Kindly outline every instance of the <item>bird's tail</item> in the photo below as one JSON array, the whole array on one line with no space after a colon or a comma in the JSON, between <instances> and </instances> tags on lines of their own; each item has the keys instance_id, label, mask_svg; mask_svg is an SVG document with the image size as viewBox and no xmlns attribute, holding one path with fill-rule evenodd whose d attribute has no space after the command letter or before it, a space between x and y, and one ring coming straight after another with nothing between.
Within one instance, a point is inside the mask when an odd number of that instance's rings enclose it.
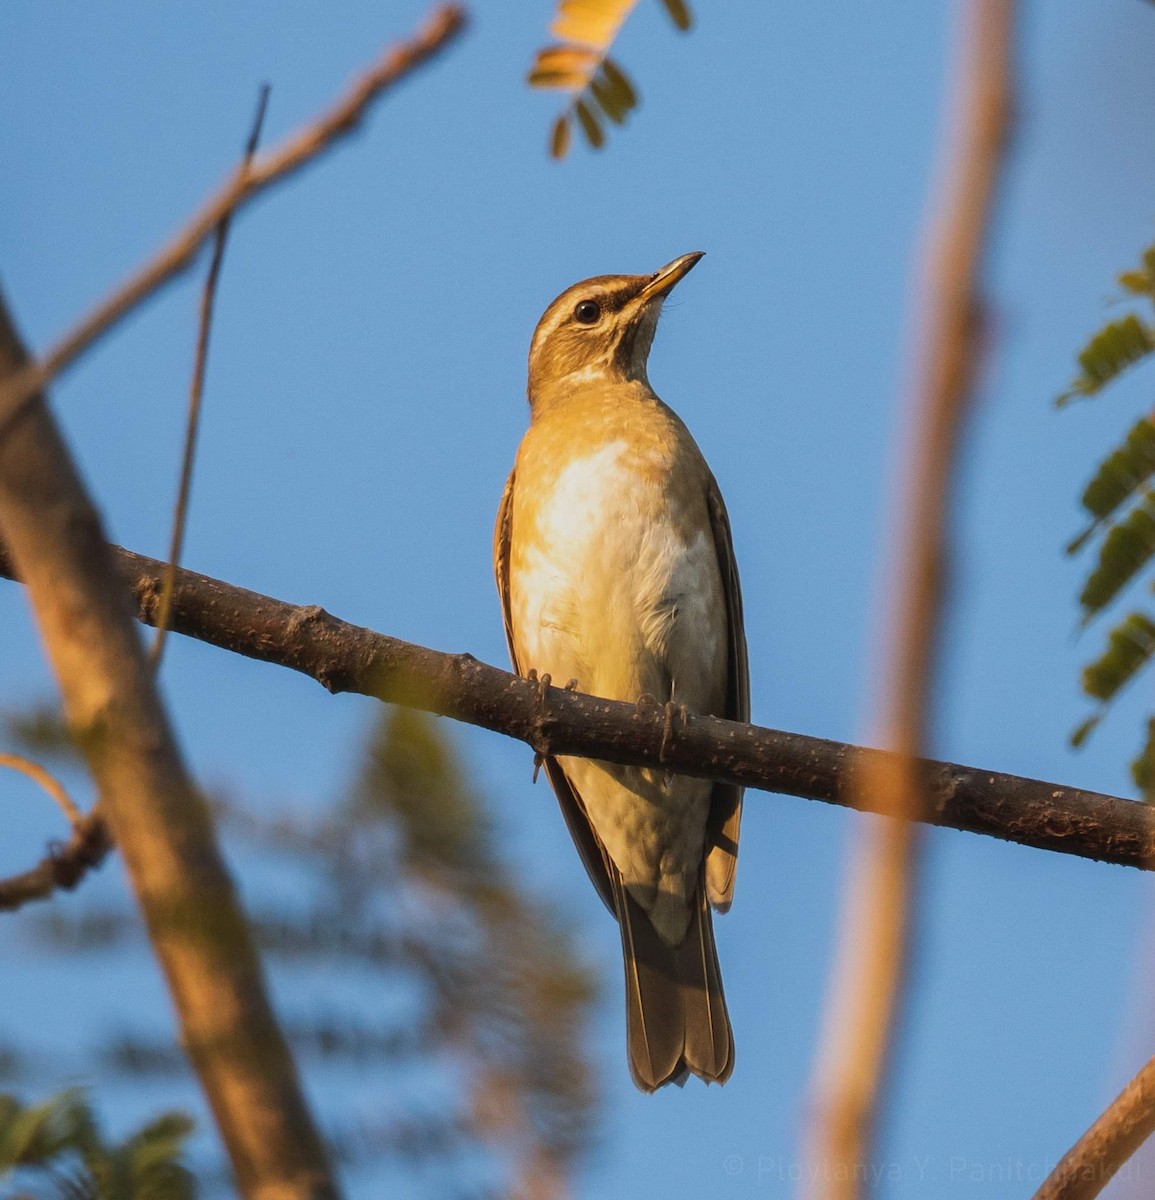
<instances>
[{"instance_id":1,"label":"bird's tail","mask_svg":"<svg viewBox=\"0 0 1155 1200\"><path fill-rule=\"evenodd\" d=\"M625 888L617 871L613 871L615 903L621 931L625 967L628 1060L634 1081L642 1091L652 1092L670 1081L681 1085L691 1072L707 1082L726 1082L734 1066L734 1043L724 997L709 908L701 882L697 890L695 910L682 944L671 948L662 941L645 913Z\"/></svg>"}]
</instances>

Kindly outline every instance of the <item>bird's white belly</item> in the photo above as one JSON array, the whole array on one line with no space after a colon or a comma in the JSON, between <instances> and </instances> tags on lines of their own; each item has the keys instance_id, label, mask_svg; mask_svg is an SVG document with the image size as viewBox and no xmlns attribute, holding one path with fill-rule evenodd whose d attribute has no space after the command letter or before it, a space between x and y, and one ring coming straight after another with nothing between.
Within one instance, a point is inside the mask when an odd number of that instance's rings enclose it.
<instances>
[{"instance_id":1,"label":"bird's white belly","mask_svg":"<svg viewBox=\"0 0 1155 1200\"><path fill-rule=\"evenodd\" d=\"M513 510L516 551L509 566L512 630L520 668L550 674L556 686L575 679L582 692L633 702L644 694L686 705L691 712L718 712L725 696L727 619L716 549L706 522L688 534L675 523L663 472L643 468L619 441L566 464L546 492L533 488L533 509ZM662 773L574 759L562 760L595 829L626 882L659 928L679 938L697 881L711 788L708 782L683 778L668 781Z\"/></svg>"},{"instance_id":2,"label":"bird's white belly","mask_svg":"<svg viewBox=\"0 0 1155 1200\"><path fill-rule=\"evenodd\" d=\"M512 621L523 667L550 673L557 684L576 678L582 691L632 702L645 692L664 702L672 698L695 711L709 711L724 684L726 617L715 547L706 528L687 533L674 526L660 473L640 471L622 443L616 441L564 466L546 495L537 494L527 529L514 513L519 552L511 564Z\"/></svg>"}]
</instances>

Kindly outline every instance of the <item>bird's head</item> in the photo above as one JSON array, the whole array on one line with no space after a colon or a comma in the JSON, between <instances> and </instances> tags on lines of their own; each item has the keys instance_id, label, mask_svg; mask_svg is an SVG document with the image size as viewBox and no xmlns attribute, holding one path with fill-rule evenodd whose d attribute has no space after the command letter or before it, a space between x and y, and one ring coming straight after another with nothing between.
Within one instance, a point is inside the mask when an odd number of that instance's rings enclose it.
<instances>
[{"instance_id":1,"label":"bird's head","mask_svg":"<svg viewBox=\"0 0 1155 1200\"><path fill-rule=\"evenodd\" d=\"M702 252L692 252L676 259L651 275L610 275L594 277L570 287L550 304L535 329L530 349L528 391L531 405L554 388L602 382L646 381L646 365L662 304L671 289L701 260Z\"/></svg>"}]
</instances>

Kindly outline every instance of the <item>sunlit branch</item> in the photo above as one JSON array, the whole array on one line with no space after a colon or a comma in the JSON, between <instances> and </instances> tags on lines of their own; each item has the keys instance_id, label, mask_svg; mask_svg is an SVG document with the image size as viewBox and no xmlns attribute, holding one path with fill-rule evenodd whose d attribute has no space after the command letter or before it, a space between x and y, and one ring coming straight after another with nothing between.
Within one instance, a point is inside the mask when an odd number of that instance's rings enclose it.
<instances>
[{"instance_id":1,"label":"sunlit branch","mask_svg":"<svg viewBox=\"0 0 1155 1200\"><path fill-rule=\"evenodd\" d=\"M1155 1058L1151 1058L1057 1165L1034 1195L1033 1200L1094 1200L1118 1171L1155 1130Z\"/></svg>"},{"instance_id":2,"label":"sunlit branch","mask_svg":"<svg viewBox=\"0 0 1155 1200\"><path fill-rule=\"evenodd\" d=\"M889 658L880 694L869 710L881 715L879 738L895 754L869 758L854 778L860 805L896 819L859 825L847 877L838 947L813 1077L806 1195L853 1200L863 1193L878 1113L889 1074L911 940L920 845L918 824L935 805L917 756L923 752L937 666L945 590L950 495L962 427L981 359L979 278L1010 124L1014 0L968 0L960 6L960 48L950 126L944 141L946 175L941 193L935 200L916 311L920 325L917 367L907 416L913 436L901 459L909 469L893 525L899 531L892 605L887 615Z\"/></svg>"},{"instance_id":3,"label":"sunlit branch","mask_svg":"<svg viewBox=\"0 0 1155 1200\"><path fill-rule=\"evenodd\" d=\"M845 806L877 803L854 793L852 775L863 763L886 755L857 746L707 717L695 717L669 731L661 712L551 687L543 694L537 685L464 654L449 654L411 644L343 621L314 606L293 605L182 569L178 573L172 612L173 631L241 655L301 672L335 692L354 692L440 714L517 739L544 753L579 755L626 764L666 766L679 772ZM947 763L922 763L929 806L920 816L930 824L984 834L1032 847L1144 869L1155 866L1155 809L1137 802L1042 781ZM123 577L136 599L140 621L154 623L165 563L118 548L115 552ZM15 578L14 566L0 545L0 575Z\"/></svg>"},{"instance_id":4,"label":"sunlit branch","mask_svg":"<svg viewBox=\"0 0 1155 1200\"><path fill-rule=\"evenodd\" d=\"M47 899L58 889L67 890L74 888L89 871L101 863L111 846L108 832L100 813L83 814L77 807L62 784L41 765L21 755L0 752L0 766L16 770L36 782L55 802L69 822L72 832L67 844L53 844L48 855L31 870L0 880L0 911L13 911L32 901Z\"/></svg>"}]
</instances>

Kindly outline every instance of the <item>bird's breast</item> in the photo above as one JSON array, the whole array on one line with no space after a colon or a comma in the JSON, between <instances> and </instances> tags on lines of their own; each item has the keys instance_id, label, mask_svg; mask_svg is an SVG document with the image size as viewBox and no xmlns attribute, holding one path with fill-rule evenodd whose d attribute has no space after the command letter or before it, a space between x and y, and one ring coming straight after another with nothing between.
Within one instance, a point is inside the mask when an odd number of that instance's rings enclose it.
<instances>
[{"instance_id":1,"label":"bird's breast","mask_svg":"<svg viewBox=\"0 0 1155 1200\"><path fill-rule=\"evenodd\" d=\"M583 691L632 701L645 691L664 701L671 696L699 711L712 711L724 687L726 619L718 562L704 503L694 477L679 472L677 458L660 445L638 446L621 438L566 457L520 463L514 501L510 575L512 625L521 661L562 681L575 677Z\"/></svg>"}]
</instances>

